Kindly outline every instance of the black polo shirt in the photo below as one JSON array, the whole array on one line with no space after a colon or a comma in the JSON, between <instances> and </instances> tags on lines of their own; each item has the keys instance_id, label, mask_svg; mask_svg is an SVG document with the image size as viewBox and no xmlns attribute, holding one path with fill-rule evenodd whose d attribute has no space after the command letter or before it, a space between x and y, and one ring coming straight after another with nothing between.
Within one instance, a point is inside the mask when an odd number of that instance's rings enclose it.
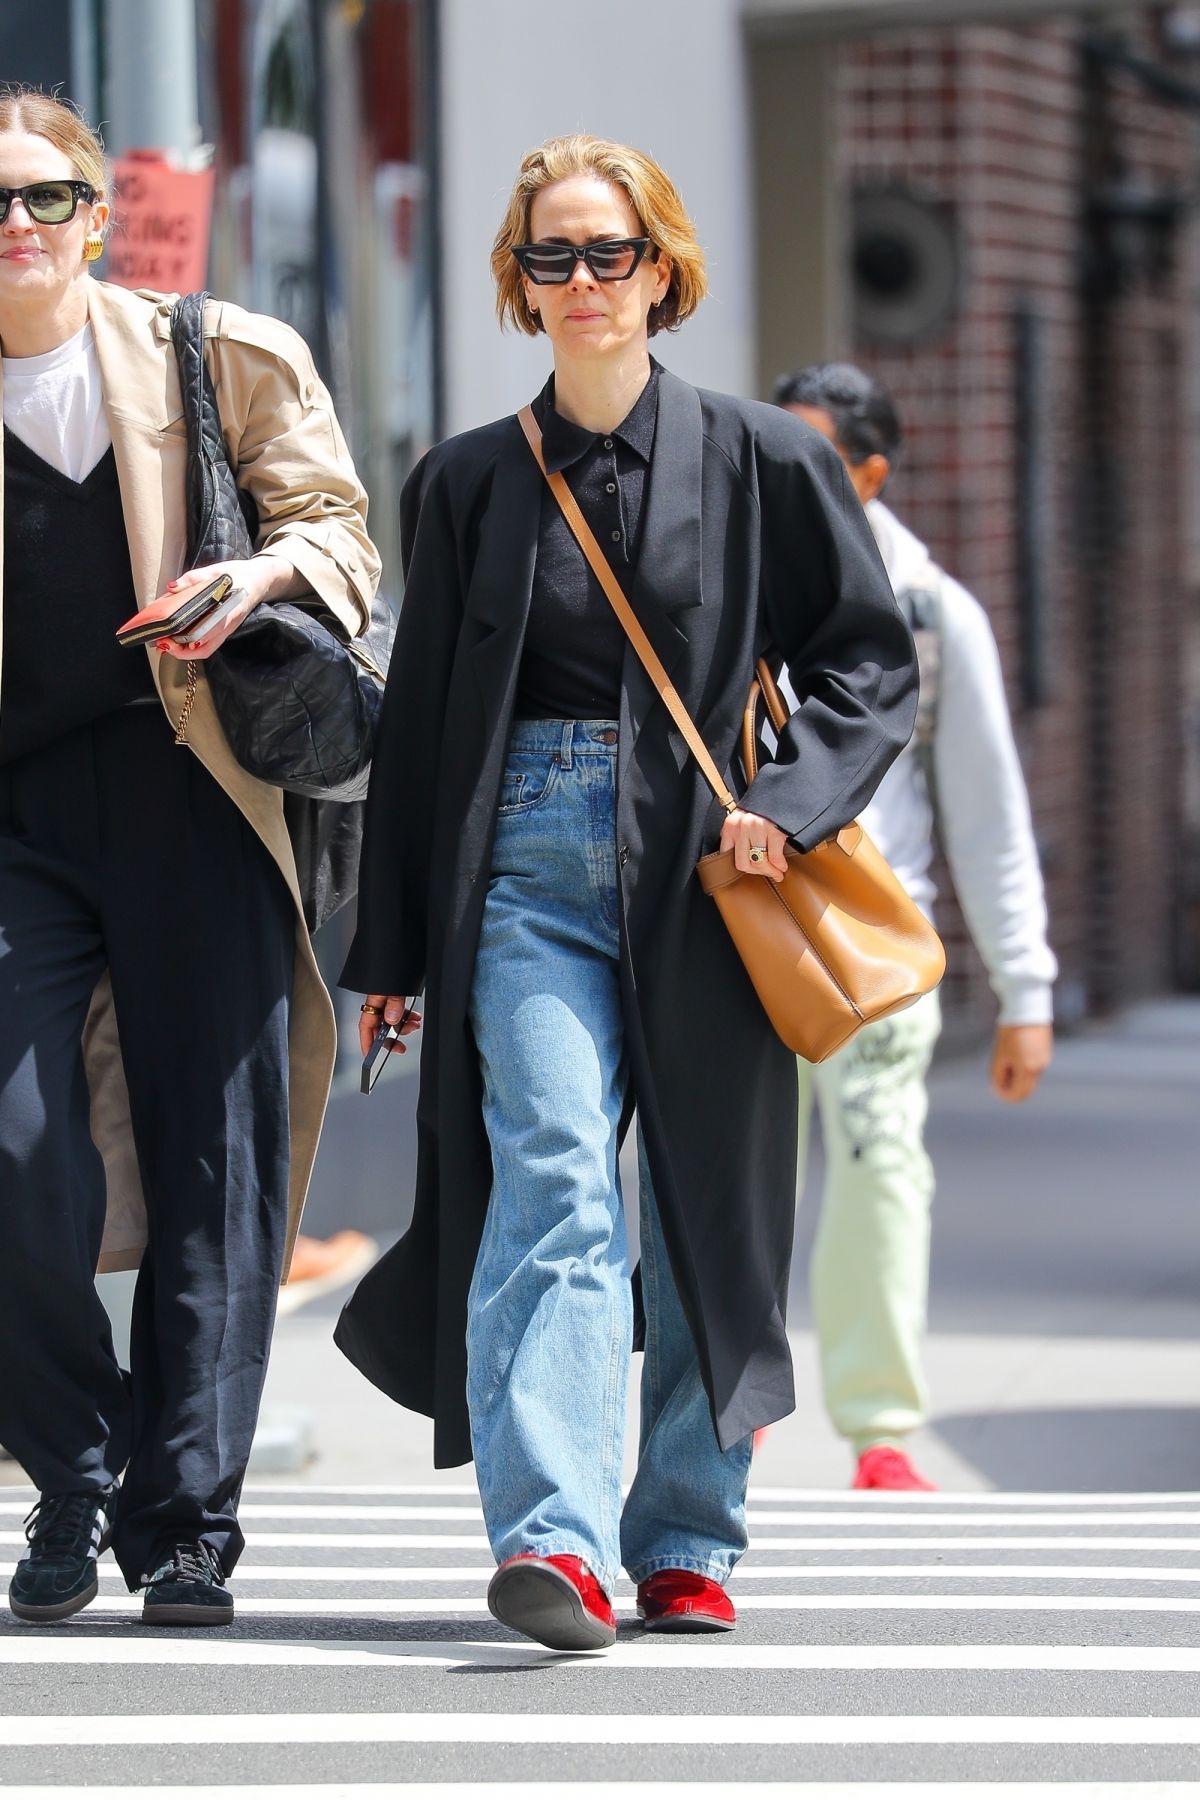
<instances>
[{"instance_id":1,"label":"black polo shirt","mask_svg":"<svg viewBox=\"0 0 1200 1800\"><path fill-rule=\"evenodd\" d=\"M536 564L515 709L519 718L617 719L626 636L548 487L543 485ZM657 417L659 365L652 361L650 378L627 417L610 434L592 434L555 411L553 375L533 407L543 433L543 452L548 470L561 472L628 596L636 573L645 490L652 462Z\"/></svg>"}]
</instances>

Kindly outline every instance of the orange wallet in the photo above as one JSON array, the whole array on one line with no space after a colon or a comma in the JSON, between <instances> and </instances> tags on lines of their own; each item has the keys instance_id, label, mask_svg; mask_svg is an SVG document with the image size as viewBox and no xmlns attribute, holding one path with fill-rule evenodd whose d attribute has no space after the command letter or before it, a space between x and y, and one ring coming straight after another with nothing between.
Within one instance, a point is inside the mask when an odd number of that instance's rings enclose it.
<instances>
[{"instance_id":1,"label":"orange wallet","mask_svg":"<svg viewBox=\"0 0 1200 1800\"><path fill-rule=\"evenodd\" d=\"M170 596L161 597L128 619L116 632L117 640L121 646L135 645L153 639L176 636L201 620L224 600L233 586L232 576L224 573L181 602Z\"/></svg>"}]
</instances>

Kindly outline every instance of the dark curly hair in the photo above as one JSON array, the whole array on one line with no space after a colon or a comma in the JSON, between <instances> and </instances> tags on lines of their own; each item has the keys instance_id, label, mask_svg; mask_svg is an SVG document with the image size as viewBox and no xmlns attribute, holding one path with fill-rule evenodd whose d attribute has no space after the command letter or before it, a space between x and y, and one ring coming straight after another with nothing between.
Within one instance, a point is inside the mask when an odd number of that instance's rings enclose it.
<instances>
[{"instance_id":1,"label":"dark curly hair","mask_svg":"<svg viewBox=\"0 0 1200 1800\"><path fill-rule=\"evenodd\" d=\"M903 434L897 410L888 392L876 379L854 365L843 363L812 364L777 379L773 399L780 406L799 405L822 409L833 419L839 445L851 463L858 466L873 455L881 455L893 462L902 444Z\"/></svg>"}]
</instances>

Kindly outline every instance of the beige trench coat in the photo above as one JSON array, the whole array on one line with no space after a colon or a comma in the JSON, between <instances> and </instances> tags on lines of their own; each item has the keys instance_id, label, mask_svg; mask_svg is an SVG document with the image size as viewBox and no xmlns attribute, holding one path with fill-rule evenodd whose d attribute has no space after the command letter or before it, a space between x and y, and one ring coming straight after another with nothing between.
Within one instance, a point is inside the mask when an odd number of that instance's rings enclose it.
<instances>
[{"instance_id":1,"label":"beige trench coat","mask_svg":"<svg viewBox=\"0 0 1200 1800\"><path fill-rule=\"evenodd\" d=\"M302 339L278 321L224 304L210 308L208 361L216 386L231 461L256 502L262 524L257 548L279 550L354 636L364 629L379 574L378 557L365 529L367 502L326 392ZM137 603L144 606L186 567L185 434L176 361L169 330L171 298L90 281L89 310L115 453ZM295 869L279 791L248 776L233 759L202 677L188 731L190 748L232 798L274 857L292 892L297 916L295 976L290 1031L291 1168L287 1267L313 1165L333 1068L336 1040L333 1007L318 971L302 915ZM108 976L96 989L84 1037L93 1136L105 1160L108 1200L100 1271L137 1267L145 1241L145 1217ZM186 666L147 649L165 715L164 732L173 728L184 698ZM0 595L3 565L2 512L0 507ZM86 577L86 547L81 546L81 577ZM0 439L0 494L3 489L3 447Z\"/></svg>"}]
</instances>

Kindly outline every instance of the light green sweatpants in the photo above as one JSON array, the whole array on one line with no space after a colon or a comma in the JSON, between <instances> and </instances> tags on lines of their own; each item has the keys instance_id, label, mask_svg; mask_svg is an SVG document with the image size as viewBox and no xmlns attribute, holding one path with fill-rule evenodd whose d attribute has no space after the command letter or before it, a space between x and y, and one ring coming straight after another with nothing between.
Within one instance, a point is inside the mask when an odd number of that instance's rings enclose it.
<instances>
[{"instance_id":1,"label":"light green sweatpants","mask_svg":"<svg viewBox=\"0 0 1200 1800\"><path fill-rule=\"evenodd\" d=\"M942 1020L936 991L895 1016L863 1029L847 1048L820 1066L799 1062L800 1102L799 1187L803 1189L813 1094L819 1107L826 1158L826 1177L810 1277L826 1407L835 1427L860 1453L873 1444L898 1440L925 1421L928 1399L920 1355L926 1319L933 1170L922 1139L928 1106L926 1076Z\"/></svg>"}]
</instances>

